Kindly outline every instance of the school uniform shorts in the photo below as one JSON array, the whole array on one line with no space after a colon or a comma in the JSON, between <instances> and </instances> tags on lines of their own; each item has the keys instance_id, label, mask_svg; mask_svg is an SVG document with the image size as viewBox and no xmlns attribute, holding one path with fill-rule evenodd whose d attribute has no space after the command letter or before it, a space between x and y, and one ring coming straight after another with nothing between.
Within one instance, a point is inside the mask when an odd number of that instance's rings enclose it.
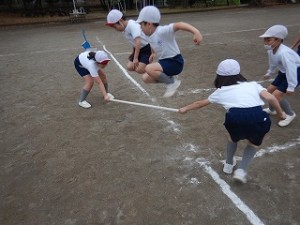
<instances>
[{"instance_id":1,"label":"school uniform shorts","mask_svg":"<svg viewBox=\"0 0 300 225\"><path fill-rule=\"evenodd\" d=\"M268 114L262 110L261 105L256 107L246 108L232 108L226 113L224 125L230 135L232 141L237 142L245 139L249 141L253 144L257 146L261 145L264 137L269 131L271 126L271 121Z\"/></svg>"},{"instance_id":2,"label":"school uniform shorts","mask_svg":"<svg viewBox=\"0 0 300 225\"><path fill-rule=\"evenodd\" d=\"M74 64L75 68L81 77L86 76L84 75L89 75L90 73L87 69L82 66L79 60L79 57L77 56L74 61Z\"/></svg>"},{"instance_id":3,"label":"school uniform shorts","mask_svg":"<svg viewBox=\"0 0 300 225\"><path fill-rule=\"evenodd\" d=\"M146 64L146 65L149 64L149 59L151 55L151 49L150 44L147 44L147 45L140 49L140 52L138 58L139 62ZM133 62L134 55L135 49L133 49L133 53L128 57L129 61Z\"/></svg>"},{"instance_id":4,"label":"school uniform shorts","mask_svg":"<svg viewBox=\"0 0 300 225\"><path fill-rule=\"evenodd\" d=\"M164 73L169 76L174 76L179 74L182 72L184 64L184 60L181 54L179 54L171 58L168 58L159 60L159 64L161 65L163 69L163 73Z\"/></svg>"},{"instance_id":5,"label":"school uniform shorts","mask_svg":"<svg viewBox=\"0 0 300 225\"><path fill-rule=\"evenodd\" d=\"M282 71L279 71L277 76L272 83L272 85L276 86L278 90L284 93L286 93L287 87L288 89L288 84L286 76L286 74L281 72ZM300 67L298 67L297 72L297 79L298 83L297 86L299 86L300 82Z\"/></svg>"}]
</instances>

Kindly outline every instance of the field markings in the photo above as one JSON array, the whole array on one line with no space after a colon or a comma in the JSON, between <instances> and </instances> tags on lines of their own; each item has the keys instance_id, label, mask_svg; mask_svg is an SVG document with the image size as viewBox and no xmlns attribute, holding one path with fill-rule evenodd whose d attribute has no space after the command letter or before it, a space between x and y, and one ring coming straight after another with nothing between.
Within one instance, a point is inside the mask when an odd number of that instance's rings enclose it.
<instances>
[{"instance_id":1,"label":"field markings","mask_svg":"<svg viewBox=\"0 0 300 225\"><path fill-rule=\"evenodd\" d=\"M205 172L209 174L212 178L219 186L224 194L232 201L235 206L243 212L248 220L254 225L262 225L264 224L244 202L233 192L232 192L230 187L224 180L220 178L217 172L212 169L209 165L210 163L204 159L197 159L197 163L203 168ZM149 97L151 98L150 94L144 89L139 87L141 87L141 86L138 82L133 79L126 70L118 61L113 55L112 53L108 51L108 50L98 37L96 37L98 42L102 45L103 45L103 49L107 52L116 63L117 65L127 78L135 85L144 93ZM178 127L180 127L180 125L175 125L177 124L173 121L168 120L166 121L172 125L173 126L177 128L173 130L176 132L174 133L179 133ZM192 144L188 144L186 145L190 145Z\"/></svg>"}]
</instances>

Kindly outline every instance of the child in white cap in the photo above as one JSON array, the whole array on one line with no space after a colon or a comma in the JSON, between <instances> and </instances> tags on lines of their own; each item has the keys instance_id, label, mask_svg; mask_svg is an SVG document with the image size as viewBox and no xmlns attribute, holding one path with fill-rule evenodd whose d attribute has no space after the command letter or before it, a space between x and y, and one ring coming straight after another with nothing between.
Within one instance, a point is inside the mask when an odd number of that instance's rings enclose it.
<instances>
[{"instance_id":1,"label":"child in white cap","mask_svg":"<svg viewBox=\"0 0 300 225\"><path fill-rule=\"evenodd\" d=\"M260 36L264 41L264 45L267 50L269 61L269 68L264 76L264 79L269 79L271 74L272 74L279 70L278 74L272 84L268 86L267 90L275 96L280 103L280 105L286 114L286 119L279 121L278 125L282 127L288 126L296 116L296 113L292 109L286 97L290 96L294 93L295 89L299 84L300 78L300 58L298 54L290 48L283 44L283 40L287 37L288 31L286 27L282 25L274 25L268 29L265 33ZM275 113L272 107L270 107L264 110L269 114L274 115Z\"/></svg>"},{"instance_id":2,"label":"child in white cap","mask_svg":"<svg viewBox=\"0 0 300 225\"><path fill-rule=\"evenodd\" d=\"M110 60L107 55L104 51L95 51L97 52L89 51L85 51L80 54L75 58L74 63L75 68L80 76L84 78L84 85L80 93L79 106L86 108L90 108L91 104L85 100L86 99L95 82L96 82L101 92L104 97L104 100L109 101L110 99L110 95L108 92L108 86L107 79L106 75L103 70L106 66Z\"/></svg>"},{"instance_id":3,"label":"child in white cap","mask_svg":"<svg viewBox=\"0 0 300 225\"><path fill-rule=\"evenodd\" d=\"M226 110L224 126L228 132L227 153L227 158L222 171L227 174L232 174L236 163L234 159L234 155L237 149L237 142L244 139L248 140L248 143L244 150L242 160L238 167L234 172L233 177L234 179L243 183L246 183L246 179L248 166L256 153L258 146L260 146L266 133L268 133L271 125L271 121L268 114L262 110L262 106L265 100L271 104L276 111L279 118L284 120L285 116L284 113L281 109L279 103L275 97L259 84L255 82L246 82L246 80L240 73L240 65L236 60L230 59L226 59L219 64L216 73L214 84L217 89L206 99L195 102L179 109L179 113L185 113L191 110L199 109L212 103L221 104Z\"/></svg>"},{"instance_id":4,"label":"child in white cap","mask_svg":"<svg viewBox=\"0 0 300 225\"><path fill-rule=\"evenodd\" d=\"M151 53L151 49L150 44L146 41L146 37L142 32L140 25L133 20L126 20L126 18L121 11L117 10L118 9L113 9L108 13L107 17L107 21L106 25L107 25L113 28L117 31L122 32L124 37L127 39L133 48L132 54L128 58L129 60L127 64L127 70L136 72L140 74L145 73L145 68L149 61Z\"/></svg>"},{"instance_id":5,"label":"child in white cap","mask_svg":"<svg viewBox=\"0 0 300 225\"><path fill-rule=\"evenodd\" d=\"M199 30L189 24L182 22L172 23L168 25L162 26L159 25L161 17L160 12L155 6L145 6L141 11L137 20L137 22L141 24L141 27L144 33L148 36L148 40L150 44L152 49L158 58L158 62L151 63L146 66L146 72L143 76L144 83L162 83L166 84L167 89L163 97L171 97L175 93L181 82L173 77L179 74L183 71L184 61L179 48L177 42L175 38L175 33L179 30L187 31L193 34L193 40L196 45L199 45L202 40L202 36ZM150 61L153 61L152 57Z\"/></svg>"}]
</instances>

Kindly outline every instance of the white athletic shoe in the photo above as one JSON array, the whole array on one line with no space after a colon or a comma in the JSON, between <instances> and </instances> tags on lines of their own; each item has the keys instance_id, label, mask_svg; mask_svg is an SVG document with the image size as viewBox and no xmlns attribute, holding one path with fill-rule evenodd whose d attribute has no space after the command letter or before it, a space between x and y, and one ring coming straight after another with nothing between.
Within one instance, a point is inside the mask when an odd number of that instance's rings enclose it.
<instances>
[{"instance_id":1,"label":"white athletic shoe","mask_svg":"<svg viewBox=\"0 0 300 225\"><path fill-rule=\"evenodd\" d=\"M180 86L181 82L180 80L175 79L174 83L166 85L166 89L167 88L165 93L163 97L170 97L174 95L178 87Z\"/></svg>"},{"instance_id":2,"label":"white athletic shoe","mask_svg":"<svg viewBox=\"0 0 300 225\"><path fill-rule=\"evenodd\" d=\"M82 108L86 108L86 109L91 107L91 104L84 100L85 101L79 102L79 106L84 107Z\"/></svg>"},{"instance_id":3,"label":"white athletic shoe","mask_svg":"<svg viewBox=\"0 0 300 225\"><path fill-rule=\"evenodd\" d=\"M227 174L232 174L233 172L233 170L236 164L236 161L234 157L233 160L233 164L229 164L225 162L227 161L225 161L223 169L223 172Z\"/></svg>"},{"instance_id":4,"label":"white athletic shoe","mask_svg":"<svg viewBox=\"0 0 300 225\"><path fill-rule=\"evenodd\" d=\"M247 173L242 169L238 169L234 171L233 179L237 181L242 183L246 183L247 182L246 175L247 177Z\"/></svg>"},{"instance_id":5,"label":"white athletic shoe","mask_svg":"<svg viewBox=\"0 0 300 225\"><path fill-rule=\"evenodd\" d=\"M264 111L270 115L275 115L278 113L275 111L271 111L270 108L266 108L262 110Z\"/></svg>"},{"instance_id":6,"label":"white athletic shoe","mask_svg":"<svg viewBox=\"0 0 300 225\"><path fill-rule=\"evenodd\" d=\"M295 112L292 116L288 115L286 115L286 119L282 120L278 122L278 125L282 127L288 126L296 116Z\"/></svg>"}]
</instances>

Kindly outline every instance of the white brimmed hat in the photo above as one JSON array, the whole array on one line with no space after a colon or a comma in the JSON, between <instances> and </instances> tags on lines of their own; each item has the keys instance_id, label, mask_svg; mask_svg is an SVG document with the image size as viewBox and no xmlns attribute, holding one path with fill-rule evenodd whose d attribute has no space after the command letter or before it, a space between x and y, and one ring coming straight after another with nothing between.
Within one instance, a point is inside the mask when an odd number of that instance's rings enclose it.
<instances>
[{"instance_id":1,"label":"white brimmed hat","mask_svg":"<svg viewBox=\"0 0 300 225\"><path fill-rule=\"evenodd\" d=\"M239 63L236 60L232 59L227 59L223 61L218 65L216 73L221 76L229 76L236 75L240 74L240 67Z\"/></svg>"},{"instance_id":2,"label":"white brimmed hat","mask_svg":"<svg viewBox=\"0 0 300 225\"><path fill-rule=\"evenodd\" d=\"M270 38L272 37L282 39L282 40L286 38L288 34L288 31L286 27L282 25L275 25L271 27L265 32L265 33L258 37L263 38Z\"/></svg>"},{"instance_id":3,"label":"white brimmed hat","mask_svg":"<svg viewBox=\"0 0 300 225\"><path fill-rule=\"evenodd\" d=\"M107 21L106 25L111 25L115 24L123 17L123 13L120 11L116 9L112 9L114 10L111 10L107 16Z\"/></svg>"},{"instance_id":4,"label":"white brimmed hat","mask_svg":"<svg viewBox=\"0 0 300 225\"><path fill-rule=\"evenodd\" d=\"M101 63L99 64L104 64L108 62L109 61L111 60L109 59L107 53L101 50L102 51L97 51L95 55L95 58L96 62Z\"/></svg>"},{"instance_id":5,"label":"white brimmed hat","mask_svg":"<svg viewBox=\"0 0 300 225\"><path fill-rule=\"evenodd\" d=\"M144 22L155 23L159 23L161 18L161 16L160 12L158 8L154 6L145 6L140 12L138 18L136 22L139 23Z\"/></svg>"}]
</instances>

